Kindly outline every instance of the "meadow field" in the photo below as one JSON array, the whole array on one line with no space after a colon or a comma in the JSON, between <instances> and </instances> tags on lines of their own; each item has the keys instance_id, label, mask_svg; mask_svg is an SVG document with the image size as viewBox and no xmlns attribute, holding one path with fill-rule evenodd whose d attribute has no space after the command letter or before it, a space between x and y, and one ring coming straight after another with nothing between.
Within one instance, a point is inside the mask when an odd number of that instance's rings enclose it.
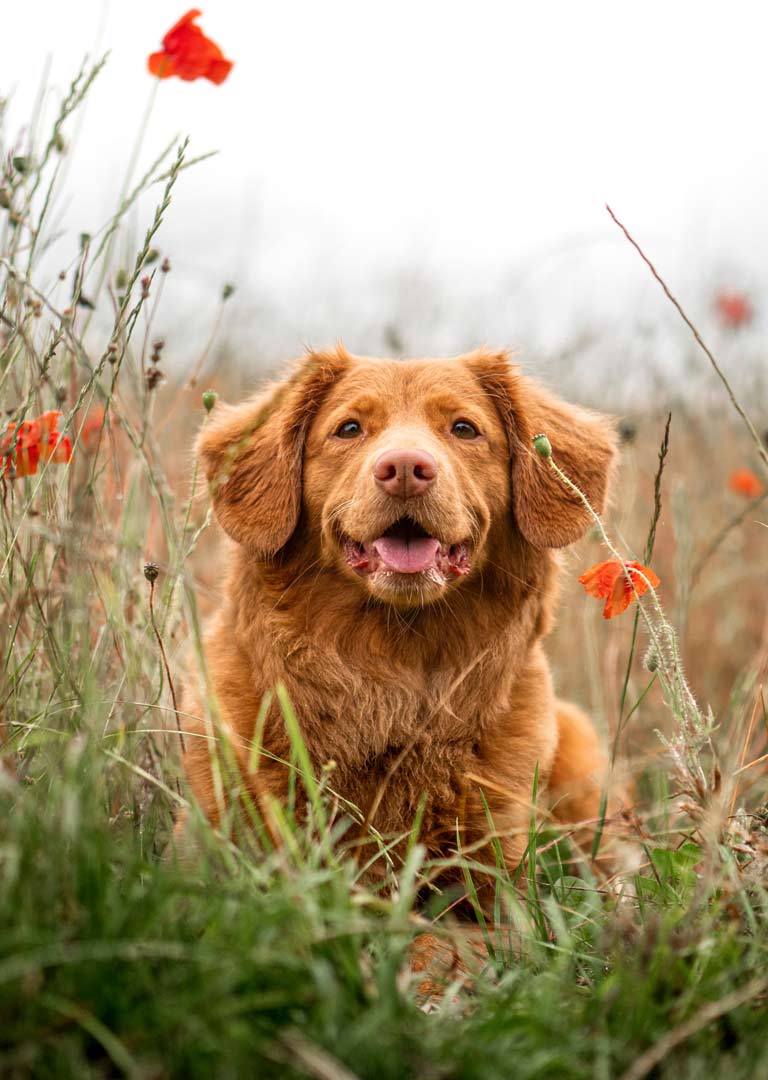
<instances>
[{"instance_id":1,"label":"meadow field","mask_svg":"<svg viewBox=\"0 0 768 1080\"><path fill-rule=\"evenodd\" d=\"M192 449L195 434L220 399L235 400L251 387L238 357L220 337L200 342L183 371L166 363L156 315L175 254L163 247L163 229L191 156L181 141L117 193L115 214L100 231L74 237L59 277L50 270L51 217L73 121L98 72L86 67L72 86L52 127L0 132L0 397L3 413L0 484L0 1075L7 1077L127 1077L508 1078L750 1078L768 1074L768 768L765 684L768 668L768 531L765 360L747 393L735 392L695 327L712 297L688 297L691 377L622 405L620 469L611 507L589 536L563 556L560 617L548 645L559 693L582 704L596 718L616 768L634 781L636 806L619 821L602 821L589 851L534 807L523 868L496 865L497 920L476 916L486 960L468 956L467 932L450 911L456 898L430 889L434 871L413 829L404 866L389 858L390 837L375 837L386 889L372 887L345 840L355 809L338 807L331 770L308 760L289 701L281 702L293 739L293 774L311 796L308 820L285 810L278 845L255 826L252 842L238 846L200 819L190 804L178 756L186 719L179 696L188 664L204 672L201 631L221 592L227 559ZM651 565L662 584L610 622L576 579L608 554L605 538L620 557ZM441 987L428 987L408 963L412 941L427 930L446 944ZM737 346L761 299L720 296L718 339ZM173 815L189 805L197 851L174 849ZM472 855L456 851L470 904L475 896ZM124 225L154 199L133 250ZM596 406L620 397L618 364ZM659 285L659 317L681 316ZM628 241L625 256L651 273ZM265 371L281 358L259 357Z\"/></svg>"}]
</instances>

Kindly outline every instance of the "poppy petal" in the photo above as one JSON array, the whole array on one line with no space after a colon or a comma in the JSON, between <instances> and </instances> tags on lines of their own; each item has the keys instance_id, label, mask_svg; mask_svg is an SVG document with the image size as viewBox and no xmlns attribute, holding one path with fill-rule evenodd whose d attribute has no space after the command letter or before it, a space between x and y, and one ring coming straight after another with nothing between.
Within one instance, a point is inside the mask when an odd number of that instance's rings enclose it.
<instances>
[{"instance_id":1,"label":"poppy petal","mask_svg":"<svg viewBox=\"0 0 768 1080\"><path fill-rule=\"evenodd\" d=\"M660 584L660 580L652 570L635 561L630 561L623 564L615 559L596 564L577 578L589 595L606 601L603 612L604 618L609 619L621 614L638 596L642 596L650 586L655 588Z\"/></svg>"},{"instance_id":2,"label":"poppy petal","mask_svg":"<svg viewBox=\"0 0 768 1080\"><path fill-rule=\"evenodd\" d=\"M175 35L181 30L188 27L197 18L202 15L201 9L191 9L177 21L166 34L162 40L165 47L169 49L169 39L172 43Z\"/></svg>"},{"instance_id":3,"label":"poppy petal","mask_svg":"<svg viewBox=\"0 0 768 1080\"><path fill-rule=\"evenodd\" d=\"M210 63L206 76L209 80L218 85L224 82L228 76L233 66L233 62L223 59L216 59Z\"/></svg>"},{"instance_id":4,"label":"poppy petal","mask_svg":"<svg viewBox=\"0 0 768 1080\"><path fill-rule=\"evenodd\" d=\"M175 74L175 63L174 58L165 52L158 52L150 55L148 59L148 69L150 73L162 79L167 78Z\"/></svg>"},{"instance_id":5,"label":"poppy petal","mask_svg":"<svg viewBox=\"0 0 768 1080\"><path fill-rule=\"evenodd\" d=\"M55 463L69 463L72 456L72 445L69 436L57 436L53 451L51 460Z\"/></svg>"},{"instance_id":6,"label":"poppy petal","mask_svg":"<svg viewBox=\"0 0 768 1080\"><path fill-rule=\"evenodd\" d=\"M634 596L623 574L619 573L616 577L612 588L610 594L607 598L603 613L604 618L609 619L621 614L628 607Z\"/></svg>"}]
</instances>

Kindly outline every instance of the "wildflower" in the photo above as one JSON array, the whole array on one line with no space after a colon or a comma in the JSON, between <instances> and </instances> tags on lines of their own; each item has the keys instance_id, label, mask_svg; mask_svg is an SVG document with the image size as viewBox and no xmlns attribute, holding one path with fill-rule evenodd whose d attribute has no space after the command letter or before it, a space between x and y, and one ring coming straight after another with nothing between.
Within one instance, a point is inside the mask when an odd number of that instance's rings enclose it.
<instances>
[{"instance_id":1,"label":"wildflower","mask_svg":"<svg viewBox=\"0 0 768 1080\"><path fill-rule=\"evenodd\" d=\"M589 595L606 600L603 615L607 620L622 613L636 597L644 594L650 585L656 587L661 583L654 572L636 561L622 563L617 560L608 560L595 565L580 575L578 579ZM632 585L627 578L631 575Z\"/></svg>"},{"instance_id":2,"label":"wildflower","mask_svg":"<svg viewBox=\"0 0 768 1080\"><path fill-rule=\"evenodd\" d=\"M765 488L759 478L749 468L743 468L735 470L731 473L728 481L730 490L747 498L757 498L764 494Z\"/></svg>"},{"instance_id":3,"label":"wildflower","mask_svg":"<svg viewBox=\"0 0 768 1080\"><path fill-rule=\"evenodd\" d=\"M98 448L101 436L101 432L105 422L105 413L103 408L99 407L89 411L83 423L80 433L80 441L85 450L90 453L94 451Z\"/></svg>"},{"instance_id":4,"label":"wildflower","mask_svg":"<svg viewBox=\"0 0 768 1080\"><path fill-rule=\"evenodd\" d=\"M45 413L30 421L24 421L19 425L12 421L7 426L6 433L0 442L0 454L5 460L2 470L5 475L14 478L34 475L37 471L40 462L69 463L72 453L71 440L57 431L57 427L61 412L56 409Z\"/></svg>"},{"instance_id":5,"label":"wildflower","mask_svg":"<svg viewBox=\"0 0 768 1080\"><path fill-rule=\"evenodd\" d=\"M720 320L724 326L730 329L737 329L751 322L754 313L752 305L747 295L741 292L735 292L721 291L714 300Z\"/></svg>"},{"instance_id":6,"label":"wildflower","mask_svg":"<svg viewBox=\"0 0 768 1080\"><path fill-rule=\"evenodd\" d=\"M203 13L198 9L191 9L168 32L163 39L163 51L151 54L148 59L148 70L161 79L176 76L185 81L192 81L203 76L216 84L221 84L227 77L233 65L231 61L225 59L219 47L205 35L194 21Z\"/></svg>"}]
</instances>

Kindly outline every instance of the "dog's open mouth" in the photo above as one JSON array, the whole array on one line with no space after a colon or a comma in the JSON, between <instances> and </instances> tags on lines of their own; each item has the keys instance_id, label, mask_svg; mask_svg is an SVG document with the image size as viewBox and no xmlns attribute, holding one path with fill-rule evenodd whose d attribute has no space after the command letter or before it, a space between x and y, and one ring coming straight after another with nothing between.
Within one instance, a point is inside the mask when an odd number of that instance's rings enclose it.
<instances>
[{"instance_id":1,"label":"dog's open mouth","mask_svg":"<svg viewBox=\"0 0 768 1080\"><path fill-rule=\"evenodd\" d=\"M431 536L416 522L404 516L384 532L382 536L365 545L347 537L343 544L345 559L353 569L362 574L369 575L384 572L389 574L410 575L422 574L434 577L436 573L446 580L450 575L461 576L469 573L469 544L465 542L448 545Z\"/></svg>"}]
</instances>

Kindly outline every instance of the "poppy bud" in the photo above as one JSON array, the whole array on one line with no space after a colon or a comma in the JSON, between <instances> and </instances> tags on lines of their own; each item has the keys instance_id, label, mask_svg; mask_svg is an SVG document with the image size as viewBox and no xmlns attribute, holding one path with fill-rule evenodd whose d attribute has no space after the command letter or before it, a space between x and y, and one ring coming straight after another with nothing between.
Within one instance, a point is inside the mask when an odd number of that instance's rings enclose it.
<instances>
[{"instance_id":1,"label":"poppy bud","mask_svg":"<svg viewBox=\"0 0 768 1080\"><path fill-rule=\"evenodd\" d=\"M12 157L12 164L15 171L23 175L29 171L31 162L29 157L20 155Z\"/></svg>"},{"instance_id":2,"label":"poppy bud","mask_svg":"<svg viewBox=\"0 0 768 1080\"><path fill-rule=\"evenodd\" d=\"M124 290L128 282L128 276L126 270L122 268L117 270L115 277L115 284L117 289Z\"/></svg>"},{"instance_id":3,"label":"poppy bud","mask_svg":"<svg viewBox=\"0 0 768 1080\"><path fill-rule=\"evenodd\" d=\"M659 657L655 645L652 644L647 651L644 660L644 666L648 672L654 673L659 669Z\"/></svg>"},{"instance_id":4,"label":"poppy bud","mask_svg":"<svg viewBox=\"0 0 768 1080\"><path fill-rule=\"evenodd\" d=\"M65 153L67 149L67 142L59 130L55 135L53 141L53 146L59 154Z\"/></svg>"},{"instance_id":5,"label":"poppy bud","mask_svg":"<svg viewBox=\"0 0 768 1080\"><path fill-rule=\"evenodd\" d=\"M222 289L222 300L226 301L234 294L235 290L235 286L231 283L225 283Z\"/></svg>"},{"instance_id":6,"label":"poppy bud","mask_svg":"<svg viewBox=\"0 0 768 1080\"><path fill-rule=\"evenodd\" d=\"M546 434L541 433L534 436L532 440L534 448L539 456L546 460L550 459L552 455L552 446Z\"/></svg>"},{"instance_id":7,"label":"poppy bud","mask_svg":"<svg viewBox=\"0 0 768 1080\"><path fill-rule=\"evenodd\" d=\"M3 187L4 188L0 188L0 208L9 209L11 204L10 194L7 188Z\"/></svg>"},{"instance_id":8,"label":"poppy bud","mask_svg":"<svg viewBox=\"0 0 768 1080\"><path fill-rule=\"evenodd\" d=\"M210 413L216 404L218 395L214 390L210 389L202 393L202 402L206 412Z\"/></svg>"},{"instance_id":9,"label":"poppy bud","mask_svg":"<svg viewBox=\"0 0 768 1080\"><path fill-rule=\"evenodd\" d=\"M143 571L145 578L148 582L153 583L156 581L159 574L159 569L157 565L149 561L144 567Z\"/></svg>"},{"instance_id":10,"label":"poppy bud","mask_svg":"<svg viewBox=\"0 0 768 1080\"><path fill-rule=\"evenodd\" d=\"M159 257L159 251L155 248L150 248L145 258L144 263L146 265L150 265L157 261Z\"/></svg>"}]
</instances>

